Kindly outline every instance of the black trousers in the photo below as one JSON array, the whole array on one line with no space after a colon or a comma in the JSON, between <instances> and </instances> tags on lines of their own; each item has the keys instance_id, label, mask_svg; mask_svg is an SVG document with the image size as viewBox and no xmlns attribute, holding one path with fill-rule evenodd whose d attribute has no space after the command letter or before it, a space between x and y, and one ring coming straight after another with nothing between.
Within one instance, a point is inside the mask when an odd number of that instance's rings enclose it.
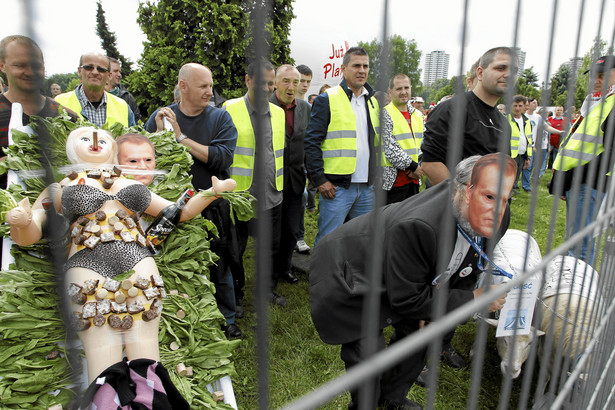
<instances>
[{"instance_id":1,"label":"black trousers","mask_svg":"<svg viewBox=\"0 0 615 410\"><path fill-rule=\"evenodd\" d=\"M410 183L405 185L397 187L392 187L387 193L387 205L393 203L400 202L416 194L418 194L420 187L418 184Z\"/></svg>"},{"instance_id":2,"label":"black trousers","mask_svg":"<svg viewBox=\"0 0 615 410\"><path fill-rule=\"evenodd\" d=\"M371 387L373 391L373 399L368 408L376 408L378 402L387 401L402 404L414 382L420 374L427 360L427 346L405 358L395 366L376 378ZM362 361L365 347L365 338L341 345L341 358L344 362L347 370ZM419 320L403 320L393 325L395 331L389 343L393 344L419 329ZM350 391L352 400L349 409L358 409L360 399L359 390ZM378 351L383 350L386 343L381 329L378 336Z\"/></svg>"},{"instance_id":3,"label":"black trousers","mask_svg":"<svg viewBox=\"0 0 615 410\"><path fill-rule=\"evenodd\" d=\"M243 265L243 257L247 244L249 236L257 237L258 220L254 218L246 222L236 220L236 227L239 258L239 262L231 266L231 270L233 277L236 300L242 300L244 296L245 278L245 271ZM270 262L271 272L273 272L274 263L273 260L273 255L279 253L281 225L282 204L281 204L265 211L263 216L264 220L268 221L271 228L271 244L266 249L266 254L259 256L269 258ZM271 281L271 289L273 290L277 284L276 278L272 274Z\"/></svg>"},{"instance_id":4,"label":"black trousers","mask_svg":"<svg viewBox=\"0 0 615 410\"><path fill-rule=\"evenodd\" d=\"M303 193L296 194L290 189L283 191L283 199L280 219L281 219L279 246L277 252L273 252L273 270L276 277L290 271L292 267L292 257L301 228L302 216L303 212L302 199Z\"/></svg>"}]
</instances>

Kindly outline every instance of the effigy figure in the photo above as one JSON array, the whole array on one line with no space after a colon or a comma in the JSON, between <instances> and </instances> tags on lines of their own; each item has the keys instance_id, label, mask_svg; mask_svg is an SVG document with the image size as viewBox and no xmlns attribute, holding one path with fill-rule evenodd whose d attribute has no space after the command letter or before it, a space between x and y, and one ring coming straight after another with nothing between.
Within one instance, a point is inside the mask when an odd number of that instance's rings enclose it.
<instances>
[{"instance_id":1,"label":"effigy figure","mask_svg":"<svg viewBox=\"0 0 615 410\"><path fill-rule=\"evenodd\" d=\"M83 165L79 171L74 171L57 184L53 184L43 191L31 208L27 199L20 202L19 206L8 212L6 218L11 227L11 236L18 245L30 245L41 239L46 216L43 202L50 203L69 220L71 241L65 268L67 291L71 299L79 336L83 344L88 367L88 379L91 383L104 371L123 359L124 349L128 360L147 359L160 362L158 331L163 298L166 292L147 240L138 223L139 216L144 213L155 216L172 203L154 194L142 183L123 177L117 165L117 147L111 135L104 131L91 128L79 128L69 134L66 144L66 152L71 163ZM213 195L196 195L187 201L181 212L180 222L190 219L197 215L222 192L234 190L236 184L232 179L221 181L213 177Z\"/></svg>"}]
</instances>

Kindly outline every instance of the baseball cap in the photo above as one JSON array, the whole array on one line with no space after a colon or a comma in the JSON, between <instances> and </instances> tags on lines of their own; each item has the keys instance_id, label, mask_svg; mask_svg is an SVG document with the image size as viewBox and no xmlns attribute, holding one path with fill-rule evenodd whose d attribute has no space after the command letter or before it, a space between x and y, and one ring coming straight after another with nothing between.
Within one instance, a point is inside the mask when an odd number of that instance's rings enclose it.
<instances>
[{"instance_id":1,"label":"baseball cap","mask_svg":"<svg viewBox=\"0 0 615 410\"><path fill-rule=\"evenodd\" d=\"M597 61L593 64L591 68L585 71L584 74L589 73L593 68L597 72L603 72L608 71L612 68L615 68L615 56L612 55L600 56Z\"/></svg>"}]
</instances>

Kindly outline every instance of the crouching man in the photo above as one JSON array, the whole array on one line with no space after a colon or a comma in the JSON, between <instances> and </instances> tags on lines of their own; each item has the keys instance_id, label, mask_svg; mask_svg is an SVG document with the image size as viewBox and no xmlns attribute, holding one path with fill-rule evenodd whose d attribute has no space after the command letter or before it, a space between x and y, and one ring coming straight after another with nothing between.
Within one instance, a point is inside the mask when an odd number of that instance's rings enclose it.
<instances>
[{"instance_id":1,"label":"crouching man","mask_svg":"<svg viewBox=\"0 0 615 410\"><path fill-rule=\"evenodd\" d=\"M363 301L368 292L370 257L375 247L374 236L376 229L384 229L382 252L382 279L378 342L379 349L384 349L385 345L382 329L390 324L396 329L391 344L418 330L420 320L430 321L437 289L433 284L435 278L448 281L446 311L450 311L483 294L483 288L474 289L480 272L478 253L471 246L488 248L485 240L498 240L508 228L508 220L502 222L515 179L517 164L507 154L504 159L504 169L500 173L501 153L467 158L457 166L455 180L449 180L403 202L391 205L382 210L379 227L375 227L372 213L353 219L322 239L322 244L315 249L310 270L310 294L312 319L321 338L327 344L341 344L341 357L347 369L361 362L365 346L364 333L361 328ZM421 405L406 398L409 390L425 365L427 348L415 353L382 375L375 387L374 402L364 408L409 409L422 409ZM488 307L490 311L500 310L506 300L503 296ZM358 391L351 391L351 408L359 408ZM446 245L450 239L451 234L457 238L454 248ZM446 232L452 216L457 222ZM446 279L441 274L447 270L454 273ZM450 247L450 254L443 256L438 253ZM497 191L503 173L501 190ZM488 265L483 259L480 267Z\"/></svg>"}]
</instances>

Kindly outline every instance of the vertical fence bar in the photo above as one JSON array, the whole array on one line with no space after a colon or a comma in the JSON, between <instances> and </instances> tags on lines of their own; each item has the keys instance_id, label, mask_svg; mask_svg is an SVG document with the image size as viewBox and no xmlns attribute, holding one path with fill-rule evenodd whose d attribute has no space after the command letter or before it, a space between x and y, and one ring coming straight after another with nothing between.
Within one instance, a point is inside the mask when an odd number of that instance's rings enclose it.
<instances>
[{"instance_id":1,"label":"vertical fence bar","mask_svg":"<svg viewBox=\"0 0 615 410\"><path fill-rule=\"evenodd\" d=\"M271 9L271 0L247 0L253 7L253 13L252 40L254 48L254 58L258 65L254 78L256 85L255 92L256 108L257 112L255 124L255 130L256 148L260 155L256 155L255 172L255 182L257 189L258 207L256 253L256 277L255 286L257 325L258 402L261 409L269 409L269 387L268 366L269 356L268 345L269 329L268 296L271 291L271 260L272 246L271 215L266 209L266 179L267 165L263 154L267 149L266 142L263 137L266 131L262 113L265 107L269 104L267 96L263 88L265 80L262 63L264 59L268 60L270 52L267 43L268 34L265 28L266 19Z\"/></svg>"},{"instance_id":2,"label":"vertical fence bar","mask_svg":"<svg viewBox=\"0 0 615 410\"><path fill-rule=\"evenodd\" d=\"M382 207L385 203L385 193L380 189L382 185L381 178L381 165L377 163L377 175L373 184L375 197L374 211L368 216L374 220L373 226L377 228L374 234L374 250L371 255L367 255L369 270L368 275L369 287L362 308L362 332L365 342L364 360L371 357L378 351L380 304L380 297L379 293L382 281L382 269L384 233L382 212ZM389 0L384 0L383 9L382 34L382 48L379 58L380 64L379 81L373 85L380 92L386 79L390 76L390 44L388 36L388 18ZM378 398L372 396L378 391L375 387L379 377L367 378L359 388L360 410L370 410L370 403ZM384 155L382 151L382 139L380 138L377 148L378 155ZM379 111L380 119L384 107L379 105Z\"/></svg>"}]
</instances>

